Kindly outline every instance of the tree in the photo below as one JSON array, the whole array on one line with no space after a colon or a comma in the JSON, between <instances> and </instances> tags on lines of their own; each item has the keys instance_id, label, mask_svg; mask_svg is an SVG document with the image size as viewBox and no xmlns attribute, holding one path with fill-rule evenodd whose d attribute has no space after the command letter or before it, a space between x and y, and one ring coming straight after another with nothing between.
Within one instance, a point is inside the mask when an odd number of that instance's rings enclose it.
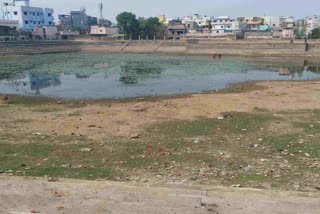
<instances>
[{"instance_id":1,"label":"tree","mask_svg":"<svg viewBox=\"0 0 320 214\"><path fill-rule=\"evenodd\" d=\"M295 30L295 34L297 39L303 39L306 35L306 28L305 27L301 28L300 27L296 27Z\"/></svg>"},{"instance_id":2,"label":"tree","mask_svg":"<svg viewBox=\"0 0 320 214\"><path fill-rule=\"evenodd\" d=\"M127 38L137 39L139 31L139 24L137 18L136 20L136 15L132 14L134 13L127 12L123 12L116 17L116 19L118 23L119 33L121 34L125 34Z\"/></svg>"},{"instance_id":3,"label":"tree","mask_svg":"<svg viewBox=\"0 0 320 214\"><path fill-rule=\"evenodd\" d=\"M312 30L311 37L313 39L320 39L320 28L315 28L317 29Z\"/></svg>"}]
</instances>

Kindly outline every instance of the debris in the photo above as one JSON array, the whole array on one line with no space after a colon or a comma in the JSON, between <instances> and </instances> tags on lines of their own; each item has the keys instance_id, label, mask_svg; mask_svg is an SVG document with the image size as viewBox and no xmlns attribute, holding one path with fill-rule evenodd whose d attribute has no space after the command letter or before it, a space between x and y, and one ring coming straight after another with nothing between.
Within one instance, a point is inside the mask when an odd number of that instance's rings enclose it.
<instances>
[{"instance_id":1,"label":"debris","mask_svg":"<svg viewBox=\"0 0 320 214\"><path fill-rule=\"evenodd\" d=\"M97 181L101 181L102 179L103 178L99 177L95 180Z\"/></svg>"},{"instance_id":2,"label":"debris","mask_svg":"<svg viewBox=\"0 0 320 214\"><path fill-rule=\"evenodd\" d=\"M264 140L261 138L260 137L259 142L262 142Z\"/></svg>"},{"instance_id":3,"label":"debris","mask_svg":"<svg viewBox=\"0 0 320 214\"><path fill-rule=\"evenodd\" d=\"M94 124L90 125L87 127L92 128L96 127L96 125L92 125Z\"/></svg>"},{"instance_id":4,"label":"debris","mask_svg":"<svg viewBox=\"0 0 320 214\"><path fill-rule=\"evenodd\" d=\"M306 153L304 154L308 157L310 157L310 154Z\"/></svg>"},{"instance_id":5,"label":"debris","mask_svg":"<svg viewBox=\"0 0 320 214\"><path fill-rule=\"evenodd\" d=\"M97 194L98 194L98 192L94 190L93 189L92 193Z\"/></svg>"},{"instance_id":6,"label":"debris","mask_svg":"<svg viewBox=\"0 0 320 214\"><path fill-rule=\"evenodd\" d=\"M223 156L221 154L218 158L218 160L222 160L223 158Z\"/></svg>"},{"instance_id":7,"label":"debris","mask_svg":"<svg viewBox=\"0 0 320 214\"><path fill-rule=\"evenodd\" d=\"M224 117L222 118L229 119L234 117L230 114L227 114L223 116Z\"/></svg>"},{"instance_id":8,"label":"debris","mask_svg":"<svg viewBox=\"0 0 320 214\"><path fill-rule=\"evenodd\" d=\"M198 144L199 142L198 138L197 140L196 138L194 141L195 144Z\"/></svg>"},{"instance_id":9,"label":"debris","mask_svg":"<svg viewBox=\"0 0 320 214\"><path fill-rule=\"evenodd\" d=\"M152 146L151 145L147 145L147 148L152 148Z\"/></svg>"},{"instance_id":10,"label":"debris","mask_svg":"<svg viewBox=\"0 0 320 214\"><path fill-rule=\"evenodd\" d=\"M218 120L223 120L225 118L223 117L218 117Z\"/></svg>"},{"instance_id":11,"label":"debris","mask_svg":"<svg viewBox=\"0 0 320 214\"><path fill-rule=\"evenodd\" d=\"M49 177L48 182L56 182L60 180L57 178L50 178Z\"/></svg>"},{"instance_id":12,"label":"debris","mask_svg":"<svg viewBox=\"0 0 320 214\"><path fill-rule=\"evenodd\" d=\"M300 187L299 183L296 183L296 181L293 185L293 187L295 191L299 191Z\"/></svg>"},{"instance_id":13,"label":"debris","mask_svg":"<svg viewBox=\"0 0 320 214\"><path fill-rule=\"evenodd\" d=\"M235 184L233 185L232 186L232 187L237 188L243 187L240 185L242 184Z\"/></svg>"},{"instance_id":14,"label":"debris","mask_svg":"<svg viewBox=\"0 0 320 214\"><path fill-rule=\"evenodd\" d=\"M88 164L84 164L80 167L85 168L89 167Z\"/></svg>"},{"instance_id":15,"label":"debris","mask_svg":"<svg viewBox=\"0 0 320 214\"><path fill-rule=\"evenodd\" d=\"M58 101L57 104L62 104L62 101Z\"/></svg>"},{"instance_id":16,"label":"debris","mask_svg":"<svg viewBox=\"0 0 320 214\"><path fill-rule=\"evenodd\" d=\"M316 195L310 194L309 193L309 197L314 198L316 198Z\"/></svg>"},{"instance_id":17,"label":"debris","mask_svg":"<svg viewBox=\"0 0 320 214\"><path fill-rule=\"evenodd\" d=\"M243 131L247 131L247 129L240 129Z\"/></svg>"},{"instance_id":18,"label":"debris","mask_svg":"<svg viewBox=\"0 0 320 214\"><path fill-rule=\"evenodd\" d=\"M68 194L62 192L58 193L60 192L54 192L53 195L53 197L61 197L59 198L64 197L68 196Z\"/></svg>"},{"instance_id":19,"label":"debris","mask_svg":"<svg viewBox=\"0 0 320 214\"><path fill-rule=\"evenodd\" d=\"M140 135L138 134L133 134L129 137L132 139L135 139L140 138Z\"/></svg>"},{"instance_id":20,"label":"debris","mask_svg":"<svg viewBox=\"0 0 320 214\"><path fill-rule=\"evenodd\" d=\"M90 152L94 150L92 147L88 147L90 148L82 148L81 151L84 152Z\"/></svg>"},{"instance_id":21,"label":"debris","mask_svg":"<svg viewBox=\"0 0 320 214\"><path fill-rule=\"evenodd\" d=\"M32 133L32 135L36 135L40 136L42 134L40 133Z\"/></svg>"},{"instance_id":22,"label":"debris","mask_svg":"<svg viewBox=\"0 0 320 214\"><path fill-rule=\"evenodd\" d=\"M249 169L249 167L244 167L242 168L244 171L248 171Z\"/></svg>"},{"instance_id":23,"label":"debris","mask_svg":"<svg viewBox=\"0 0 320 214\"><path fill-rule=\"evenodd\" d=\"M57 205L57 210L63 210L64 208L64 206L60 205L58 207Z\"/></svg>"},{"instance_id":24,"label":"debris","mask_svg":"<svg viewBox=\"0 0 320 214\"><path fill-rule=\"evenodd\" d=\"M35 210L30 210L30 213L41 213Z\"/></svg>"}]
</instances>

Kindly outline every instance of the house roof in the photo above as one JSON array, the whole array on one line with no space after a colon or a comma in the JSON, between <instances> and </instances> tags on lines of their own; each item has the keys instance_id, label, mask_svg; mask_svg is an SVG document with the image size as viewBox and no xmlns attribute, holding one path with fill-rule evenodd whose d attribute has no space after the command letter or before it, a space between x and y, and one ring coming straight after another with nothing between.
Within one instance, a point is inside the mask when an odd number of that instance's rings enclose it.
<instances>
[{"instance_id":1,"label":"house roof","mask_svg":"<svg viewBox=\"0 0 320 214\"><path fill-rule=\"evenodd\" d=\"M186 30L186 29L185 25L181 24L178 25L168 26L168 29L175 30Z\"/></svg>"}]
</instances>

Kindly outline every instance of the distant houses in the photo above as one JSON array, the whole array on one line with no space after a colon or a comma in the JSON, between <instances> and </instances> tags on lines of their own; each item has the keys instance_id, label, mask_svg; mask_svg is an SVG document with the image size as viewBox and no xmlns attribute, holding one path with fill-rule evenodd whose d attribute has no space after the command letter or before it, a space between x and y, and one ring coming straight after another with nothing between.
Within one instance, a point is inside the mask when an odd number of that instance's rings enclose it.
<instances>
[{"instance_id":1,"label":"distant houses","mask_svg":"<svg viewBox=\"0 0 320 214\"><path fill-rule=\"evenodd\" d=\"M309 16L305 18L296 20L291 16L273 16L251 17L242 17L232 18L228 16L220 16L216 17L210 16L202 16L196 13L195 15L175 18L169 18L164 15L158 16L158 20L163 26L164 34L163 39L183 40L184 39L213 39L217 38L234 39L300 39L310 36L313 30L320 27L320 16L316 15ZM116 26L110 21L103 18L103 7L102 3L99 4L100 14L99 18L87 14L84 6L79 10L72 11L68 14L59 14L57 24L54 19L54 9L35 7L30 5L30 0L8 0L12 3L4 3L3 9L0 9L0 40L16 40L39 39L45 40L58 39L72 39L82 34L93 37L112 39L123 39L125 35L120 35ZM152 38L138 38L141 39L154 39Z\"/></svg>"}]
</instances>

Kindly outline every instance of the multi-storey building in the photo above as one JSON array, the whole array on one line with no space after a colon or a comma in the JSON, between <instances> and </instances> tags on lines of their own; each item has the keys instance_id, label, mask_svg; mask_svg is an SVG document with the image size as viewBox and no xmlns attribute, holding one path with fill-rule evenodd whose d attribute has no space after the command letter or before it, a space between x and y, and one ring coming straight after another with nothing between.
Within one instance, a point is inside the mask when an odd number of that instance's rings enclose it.
<instances>
[{"instance_id":1,"label":"multi-storey building","mask_svg":"<svg viewBox=\"0 0 320 214\"><path fill-rule=\"evenodd\" d=\"M219 16L218 18L213 20L212 25L212 33L224 33L236 31L239 29L239 23L237 20L233 19L232 19L228 16Z\"/></svg>"},{"instance_id":2,"label":"multi-storey building","mask_svg":"<svg viewBox=\"0 0 320 214\"><path fill-rule=\"evenodd\" d=\"M0 12L0 19L5 20L19 21L19 30L21 30L33 32L35 27L41 26L45 26L54 25L54 19L53 15L54 11L55 10L47 8L31 7L30 4L29 0L15 0L11 3L6 3L5 2L4 7Z\"/></svg>"},{"instance_id":3,"label":"multi-storey building","mask_svg":"<svg viewBox=\"0 0 320 214\"><path fill-rule=\"evenodd\" d=\"M85 30L90 30L91 26L96 25L98 24L98 20L97 17L94 17L88 16L84 10L80 10L82 11L71 11L70 15L59 15L59 21L60 29L63 31L65 31L71 28L79 28Z\"/></svg>"}]
</instances>

